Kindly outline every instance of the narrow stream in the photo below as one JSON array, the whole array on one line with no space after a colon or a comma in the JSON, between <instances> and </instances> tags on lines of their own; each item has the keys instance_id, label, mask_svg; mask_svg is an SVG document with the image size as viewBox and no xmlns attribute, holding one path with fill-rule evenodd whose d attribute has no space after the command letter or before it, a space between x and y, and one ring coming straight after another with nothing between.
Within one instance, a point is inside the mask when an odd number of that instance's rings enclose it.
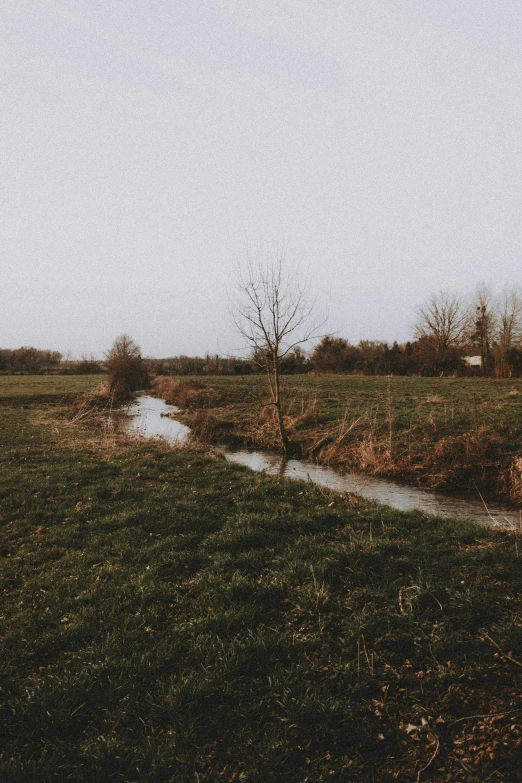
<instances>
[{"instance_id":1,"label":"narrow stream","mask_svg":"<svg viewBox=\"0 0 522 783\"><path fill-rule=\"evenodd\" d=\"M353 493L402 511L417 510L436 516L463 518L494 526L519 527L520 512L512 507L505 506L497 501L487 505L487 511L481 500L452 494L439 493L386 479L354 473L344 473L304 460L288 459L272 452L240 450L236 451L225 450L224 455L228 461L242 464L256 471L263 471L270 474L309 481L336 491ZM127 409L128 417L123 420L122 428L125 432L148 438L161 438L174 445L183 441L189 434L189 428L166 415L180 410L175 406L169 405L163 400L147 396L141 396Z\"/></svg>"},{"instance_id":2,"label":"narrow stream","mask_svg":"<svg viewBox=\"0 0 522 783\"><path fill-rule=\"evenodd\" d=\"M136 399L135 403L125 410L127 417L121 420L121 430L129 434L147 438L162 438L172 445L182 442L188 435L190 431L188 427L182 423L168 417L168 414L173 413L179 410L176 406L168 405L164 400L148 396L141 396Z\"/></svg>"}]
</instances>

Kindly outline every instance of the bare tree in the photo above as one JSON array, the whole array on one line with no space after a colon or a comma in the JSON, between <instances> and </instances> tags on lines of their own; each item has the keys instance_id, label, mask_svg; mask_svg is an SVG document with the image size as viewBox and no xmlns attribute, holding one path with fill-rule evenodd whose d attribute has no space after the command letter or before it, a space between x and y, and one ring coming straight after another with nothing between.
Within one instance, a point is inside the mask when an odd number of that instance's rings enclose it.
<instances>
[{"instance_id":1,"label":"bare tree","mask_svg":"<svg viewBox=\"0 0 522 783\"><path fill-rule=\"evenodd\" d=\"M490 354L492 343L494 339L497 321L496 315L494 298L490 287L486 283L481 283L476 288L472 298L468 313L468 321L466 335L472 344L480 353L482 361L482 366L487 369L490 362Z\"/></svg>"},{"instance_id":2,"label":"bare tree","mask_svg":"<svg viewBox=\"0 0 522 783\"><path fill-rule=\"evenodd\" d=\"M451 349L457 347L464 335L466 324L466 314L462 303L459 298L444 291L443 290L429 299L427 303L418 309L418 320L415 326L415 334L417 339L423 338L430 341L433 345L438 359L443 360Z\"/></svg>"},{"instance_id":3,"label":"bare tree","mask_svg":"<svg viewBox=\"0 0 522 783\"><path fill-rule=\"evenodd\" d=\"M281 372L282 360L297 346L319 335L318 331L325 321L318 322L313 319L313 303L310 299L309 284L302 282L297 274L285 267L283 253L279 252L267 262L248 260L246 264L238 269L235 292L230 298L230 309L237 330L251 350L252 360L266 371L270 393L269 405L273 406L282 450L287 453L290 446L283 415L281 383Z\"/></svg>"},{"instance_id":4,"label":"bare tree","mask_svg":"<svg viewBox=\"0 0 522 783\"><path fill-rule=\"evenodd\" d=\"M497 302L496 344L494 349L495 365L496 373L502 377L511 376L513 370L512 359L513 348L522 340L522 290L520 286L510 287L506 286L499 295Z\"/></svg>"},{"instance_id":5,"label":"bare tree","mask_svg":"<svg viewBox=\"0 0 522 783\"><path fill-rule=\"evenodd\" d=\"M505 348L509 348L515 343L520 341L522 337L522 289L520 286L508 287L506 286L499 295L497 302L497 340L499 344Z\"/></svg>"}]
</instances>

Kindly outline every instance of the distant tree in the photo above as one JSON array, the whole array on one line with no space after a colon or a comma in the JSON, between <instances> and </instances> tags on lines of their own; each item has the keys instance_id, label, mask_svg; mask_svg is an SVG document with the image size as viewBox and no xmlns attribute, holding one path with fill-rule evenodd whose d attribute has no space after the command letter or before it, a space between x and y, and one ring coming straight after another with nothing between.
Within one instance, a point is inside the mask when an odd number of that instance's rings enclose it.
<instances>
[{"instance_id":1,"label":"distant tree","mask_svg":"<svg viewBox=\"0 0 522 783\"><path fill-rule=\"evenodd\" d=\"M494 298L490 287L483 283L476 288L471 301L467 317L468 321L465 331L465 336L470 345L473 352L477 352L481 356L483 372L488 372L492 367L492 361L491 348L495 335L497 320L495 310Z\"/></svg>"},{"instance_id":2,"label":"distant tree","mask_svg":"<svg viewBox=\"0 0 522 783\"><path fill-rule=\"evenodd\" d=\"M445 353L442 355L438 352L436 343L433 338L427 336L419 338L416 342L410 344L410 349L407 355L408 363L408 373L417 374L423 376L446 375L461 371L465 366L461 356L461 350L460 345L455 345L446 349Z\"/></svg>"},{"instance_id":3,"label":"distant tree","mask_svg":"<svg viewBox=\"0 0 522 783\"><path fill-rule=\"evenodd\" d=\"M492 350L495 367L495 374L500 377L509 377L520 374L518 367L518 349L522 340L522 290L519 285L511 287L505 287L497 298L496 305L496 323L495 338Z\"/></svg>"},{"instance_id":4,"label":"distant tree","mask_svg":"<svg viewBox=\"0 0 522 783\"><path fill-rule=\"evenodd\" d=\"M504 287L497 300L496 341L507 349L514 344L519 343L522 339L522 289L520 286Z\"/></svg>"},{"instance_id":5,"label":"distant tree","mask_svg":"<svg viewBox=\"0 0 522 783\"><path fill-rule=\"evenodd\" d=\"M99 362L92 355L90 356L84 355L79 362L77 362L73 368L73 372L80 375L93 374L99 374L104 372L103 368L101 367Z\"/></svg>"},{"instance_id":6,"label":"distant tree","mask_svg":"<svg viewBox=\"0 0 522 783\"><path fill-rule=\"evenodd\" d=\"M296 346L293 350L284 357L281 364L281 370L283 374L303 374L309 372L311 369L311 363L306 352L299 346Z\"/></svg>"},{"instance_id":7,"label":"distant tree","mask_svg":"<svg viewBox=\"0 0 522 783\"><path fill-rule=\"evenodd\" d=\"M295 348L316 336L319 325L312 318L313 305L310 301L308 285L300 281L297 273L285 269L283 255L280 251L266 262L253 263L250 259L244 267L239 269L235 294L230 301L231 313L237 330L251 351L252 361L258 363L266 373L270 394L270 404L274 409L281 447L285 453L289 450L290 445L284 421L281 382L283 361Z\"/></svg>"},{"instance_id":8,"label":"distant tree","mask_svg":"<svg viewBox=\"0 0 522 783\"><path fill-rule=\"evenodd\" d=\"M311 356L312 367L318 372L325 373L340 373L348 371L349 344L347 340L339 337L325 336L315 348Z\"/></svg>"},{"instance_id":9,"label":"distant tree","mask_svg":"<svg viewBox=\"0 0 522 783\"><path fill-rule=\"evenodd\" d=\"M109 375L110 391L117 399L123 399L139 389L146 387L148 382L146 366L141 356L141 350L130 336L123 334L115 340L114 344L106 355L105 364Z\"/></svg>"},{"instance_id":10,"label":"distant tree","mask_svg":"<svg viewBox=\"0 0 522 783\"><path fill-rule=\"evenodd\" d=\"M19 374L41 374L46 373L58 367L63 356L57 351L43 350L24 346L11 351L7 350L2 351L2 359L3 369L10 373Z\"/></svg>"},{"instance_id":11,"label":"distant tree","mask_svg":"<svg viewBox=\"0 0 522 783\"><path fill-rule=\"evenodd\" d=\"M422 306L417 311L417 322L415 326L415 333L417 340L422 342L425 354L431 352L431 362L433 370L443 372L447 370L449 364L453 363L454 356L464 337L468 320L467 314L460 298L443 291L433 296Z\"/></svg>"},{"instance_id":12,"label":"distant tree","mask_svg":"<svg viewBox=\"0 0 522 783\"><path fill-rule=\"evenodd\" d=\"M384 374L389 374L390 369L388 353L389 349L386 343L379 341L361 340L357 346L358 356L356 366L357 370L369 375Z\"/></svg>"}]
</instances>

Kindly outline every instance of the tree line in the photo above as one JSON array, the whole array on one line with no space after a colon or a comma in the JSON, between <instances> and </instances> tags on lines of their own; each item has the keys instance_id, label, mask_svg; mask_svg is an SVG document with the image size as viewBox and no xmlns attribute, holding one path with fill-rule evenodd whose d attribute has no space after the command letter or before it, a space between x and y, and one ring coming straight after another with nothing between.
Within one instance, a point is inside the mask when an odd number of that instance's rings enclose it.
<instances>
[{"instance_id":1,"label":"tree line","mask_svg":"<svg viewBox=\"0 0 522 783\"><path fill-rule=\"evenodd\" d=\"M4 349L0 349L0 372L8 374L44 374L59 368L62 360L62 354L56 351L45 350L41 350L31 347L22 347L14 350Z\"/></svg>"},{"instance_id":2,"label":"tree line","mask_svg":"<svg viewBox=\"0 0 522 783\"><path fill-rule=\"evenodd\" d=\"M312 372L375 375L418 375L422 376L459 375L480 375L503 378L522 377L522 289L518 286L506 287L496 296L487 285L480 284L470 297L464 298L443 291L430 297L417 311L412 340L401 344L382 341L362 340L355 345L343 337L327 335L308 353L298 344L279 357L279 371L283 374L298 374ZM252 346L248 358L228 357L208 353L205 357L180 355L162 359L142 359L148 372L173 375L246 375L266 372L265 350L262 339ZM14 350L0 349L0 374L40 374L53 372L82 373L107 372L107 361L98 361L91 357L76 361L64 360L60 352L22 347Z\"/></svg>"},{"instance_id":3,"label":"tree line","mask_svg":"<svg viewBox=\"0 0 522 783\"><path fill-rule=\"evenodd\" d=\"M461 369L469 364L469 357L474 356L480 359L480 374L498 377L520 377L522 370L522 289L518 286L506 286L499 294L495 294L490 287L483 283L477 286L471 297L463 298L443 292L433 296L418 310L415 331L417 349L424 353L427 368L436 373Z\"/></svg>"}]
</instances>

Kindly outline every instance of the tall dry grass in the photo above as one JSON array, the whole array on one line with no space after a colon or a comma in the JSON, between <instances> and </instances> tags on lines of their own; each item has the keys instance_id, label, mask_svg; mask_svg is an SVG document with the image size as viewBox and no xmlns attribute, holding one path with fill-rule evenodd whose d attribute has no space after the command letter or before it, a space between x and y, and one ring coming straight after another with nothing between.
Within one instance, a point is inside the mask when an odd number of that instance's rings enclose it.
<instances>
[{"instance_id":1,"label":"tall dry grass","mask_svg":"<svg viewBox=\"0 0 522 783\"><path fill-rule=\"evenodd\" d=\"M152 382L152 389L154 393L161 397L169 404L175 405L183 409L198 409L215 407L220 401L220 396L214 389L199 381L195 380L190 380L176 381L171 378L163 376L156 376Z\"/></svg>"}]
</instances>

